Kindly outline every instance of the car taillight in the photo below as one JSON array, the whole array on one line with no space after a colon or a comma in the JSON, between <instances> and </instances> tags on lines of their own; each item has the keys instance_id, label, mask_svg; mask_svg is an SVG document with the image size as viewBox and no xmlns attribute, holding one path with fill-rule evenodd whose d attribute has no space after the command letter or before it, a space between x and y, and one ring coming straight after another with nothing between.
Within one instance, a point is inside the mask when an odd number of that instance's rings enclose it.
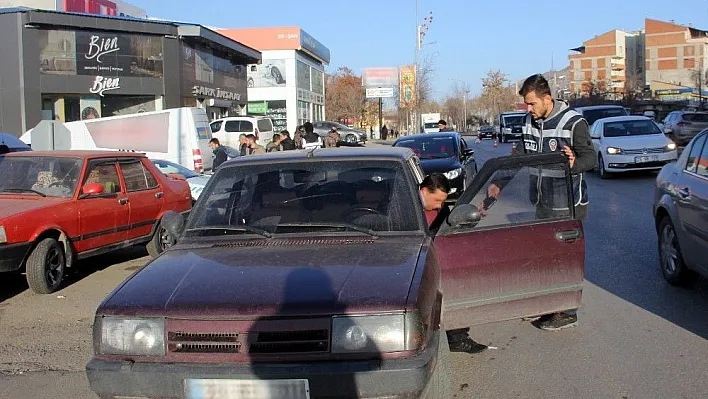
<instances>
[{"instance_id":1,"label":"car taillight","mask_svg":"<svg viewBox=\"0 0 708 399\"><path fill-rule=\"evenodd\" d=\"M200 149L193 149L192 153L193 153L194 172L200 173L204 171L203 161L201 151Z\"/></svg>"},{"instance_id":2,"label":"car taillight","mask_svg":"<svg viewBox=\"0 0 708 399\"><path fill-rule=\"evenodd\" d=\"M683 121L681 122L680 122L676 125L681 126L686 126L691 125L691 123Z\"/></svg>"}]
</instances>

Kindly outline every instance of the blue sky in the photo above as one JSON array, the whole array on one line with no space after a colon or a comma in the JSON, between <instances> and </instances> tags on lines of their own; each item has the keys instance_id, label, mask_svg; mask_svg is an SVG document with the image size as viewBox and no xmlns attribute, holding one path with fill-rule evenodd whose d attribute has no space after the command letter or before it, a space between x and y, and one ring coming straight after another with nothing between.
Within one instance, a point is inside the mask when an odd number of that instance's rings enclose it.
<instances>
[{"instance_id":1,"label":"blue sky","mask_svg":"<svg viewBox=\"0 0 708 399\"><path fill-rule=\"evenodd\" d=\"M456 79L468 82L475 93L480 90L480 79L491 69L503 70L513 82L534 73L550 70L553 57L556 68L567 66L568 49L581 45L583 41L613 29L634 30L643 28L645 17L691 25L708 31L708 0L594 0L590 1L564 0L495 0L418 0L420 23L428 12L433 11L433 21L425 38L424 57L434 57L434 96L440 98L450 91ZM300 26L331 50L330 70L345 65L359 73L367 66L397 66L413 63L415 54L415 0L272 0L250 1L218 0L127 0L147 10L149 16L223 27Z\"/></svg>"}]
</instances>

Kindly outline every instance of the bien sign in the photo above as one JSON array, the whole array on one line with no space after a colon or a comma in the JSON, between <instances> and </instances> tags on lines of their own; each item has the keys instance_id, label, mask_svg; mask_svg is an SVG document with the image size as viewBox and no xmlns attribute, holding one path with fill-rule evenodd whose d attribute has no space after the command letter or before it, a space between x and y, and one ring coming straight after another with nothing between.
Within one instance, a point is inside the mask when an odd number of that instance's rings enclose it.
<instances>
[{"instance_id":1,"label":"bien sign","mask_svg":"<svg viewBox=\"0 0 708 399\"><path fill-rule=\"evenodd\" d=\"M104 96L104 92L114 90L120 89L120 77L112 78L100 76L96 76L90 89L88 90L93 94L97 94L102 97Z\"/></svg>"}]
</instances>

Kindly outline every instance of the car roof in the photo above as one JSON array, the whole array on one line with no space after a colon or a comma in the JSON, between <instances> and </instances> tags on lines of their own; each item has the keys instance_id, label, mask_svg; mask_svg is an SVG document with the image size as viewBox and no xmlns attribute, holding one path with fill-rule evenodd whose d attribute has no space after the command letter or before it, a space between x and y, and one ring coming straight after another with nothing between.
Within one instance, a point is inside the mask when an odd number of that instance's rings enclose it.
<instances>
[{"instance_id":1,"label":"car roof","mask_svg":"<svg viewBox=\"0 0 708 399\"><path fill-rule=\"evenodd\" d=\"M461 135L457 132L441 132L423 133L403 136L398 138L396 142L400 141L413 139L414 140L418 139L431 138L442 138L456 136Z\"/></svg>"},{"instance_id":2,"label":"car roof","mask_svg":"<svg viewBox=\"0 0 708 399\"><path fill-rule=\"evenodd\" d=\"M252 164L259 164L277 162L299 161L310 160L316 161L321 160L331 161L332 160L350 160L354 161L369 160L386 160L405 161L415 154L408 148L387 146L385 147L359 147L317 148L313 150L301 150L279 151L258 155L251 155L238 157L228 161L223 165Z\"/></svg>"},{"instance_id":3,"label":"car roof","mask_svg":"<svg viewBox=\"0 0 708 399\"><path fill-rule=\"evenodd\" d=\"M572 108L577 111L580 110L595 110L602 109L615 108L619 108L624 109L624 107L619 105L611 105L607 104L609 105L604 105L584 106Z\"/></svg>"},{"instance_id":4,"label":"car roof","mask_svg":"<svg viewBox=\"0 0 708 399\"><path fill-rule=\"evenodd\" d=\"M86 159L93 158L105 158L128 157L139 157L144 158L146 154L133 152L110 151L100 150L47 150L45 151L34 151L18 152L6 154L6 156L27 157L27 156L40 157L52 157L75 158L82 158Z\"/></svg>"},{"instance_id":5,"label":"car roof","mask_svg":"<svg viewBox=\"0 0 708 399\"><path fill-rule=\"evenodd\" d=\"M649 118L644 116L638 115L631 115L629 116L617 116L605 118L598 119L598 122L606 123L611 122L634 121L649 121L653 120Z\"/></svg>"},{"instance_id":6,"label":"car roof","mask_svg":"<svg viewBox=\"0 0 708 399\"><path fill-rule=\"evenodd\" d=\"M259 116L235 116L231 117L227 117L216 119L209 123L211 123L221 121L243 120L251 120L266 119L270 119L269 117Z\"/></svg>"}]
</instances>

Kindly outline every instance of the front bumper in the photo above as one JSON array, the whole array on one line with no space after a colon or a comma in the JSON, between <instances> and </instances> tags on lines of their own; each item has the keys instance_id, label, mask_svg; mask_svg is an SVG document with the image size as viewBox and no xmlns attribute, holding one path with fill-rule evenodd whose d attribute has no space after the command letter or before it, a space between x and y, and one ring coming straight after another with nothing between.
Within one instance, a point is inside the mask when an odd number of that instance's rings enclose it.
<instances>
[{"instance_id":1,"label":"front bumper","mask_svg":"<svg viewBox=\"0 0 708 399\"><path fill-rule=\"evenodd\" d=\"M203 364L181 363L177 364L124 362L93 359L85 367L91 390L102 398L126 397L137 398L186 399L185 384L186 379L308 379L311 398L343 398L348 397L371 398L418 398L425 390L437 363L439 333L435 333L425 351L418 356L410 359L312 362L306 363Z\"/></svg>"},{"instance_id":2,"label":"front bumper","mask_svg":"<svg viewBox=\"0 0 708 399\"><path fill-rule=\"evenodd\" d=\"M677 150L660 154L636 155L604 155L607 164L605 170L611 172L633 171L661 169L666 164L676 161L678 156ZM649 157L648 161L637 161L641 157Z\"/></svg>"},{"instance_id":3,"label":"front bumper","mask_svg":"<svg viewBox=\"0 0 708 399\"><path fill-rule=\"evenodd\" d=\"M9 244L0 244L0 272L9 272L19 270L22 266L23 261L31 248L32 243L28 242L23 243Z\"/></svg>"}]
</instances>

